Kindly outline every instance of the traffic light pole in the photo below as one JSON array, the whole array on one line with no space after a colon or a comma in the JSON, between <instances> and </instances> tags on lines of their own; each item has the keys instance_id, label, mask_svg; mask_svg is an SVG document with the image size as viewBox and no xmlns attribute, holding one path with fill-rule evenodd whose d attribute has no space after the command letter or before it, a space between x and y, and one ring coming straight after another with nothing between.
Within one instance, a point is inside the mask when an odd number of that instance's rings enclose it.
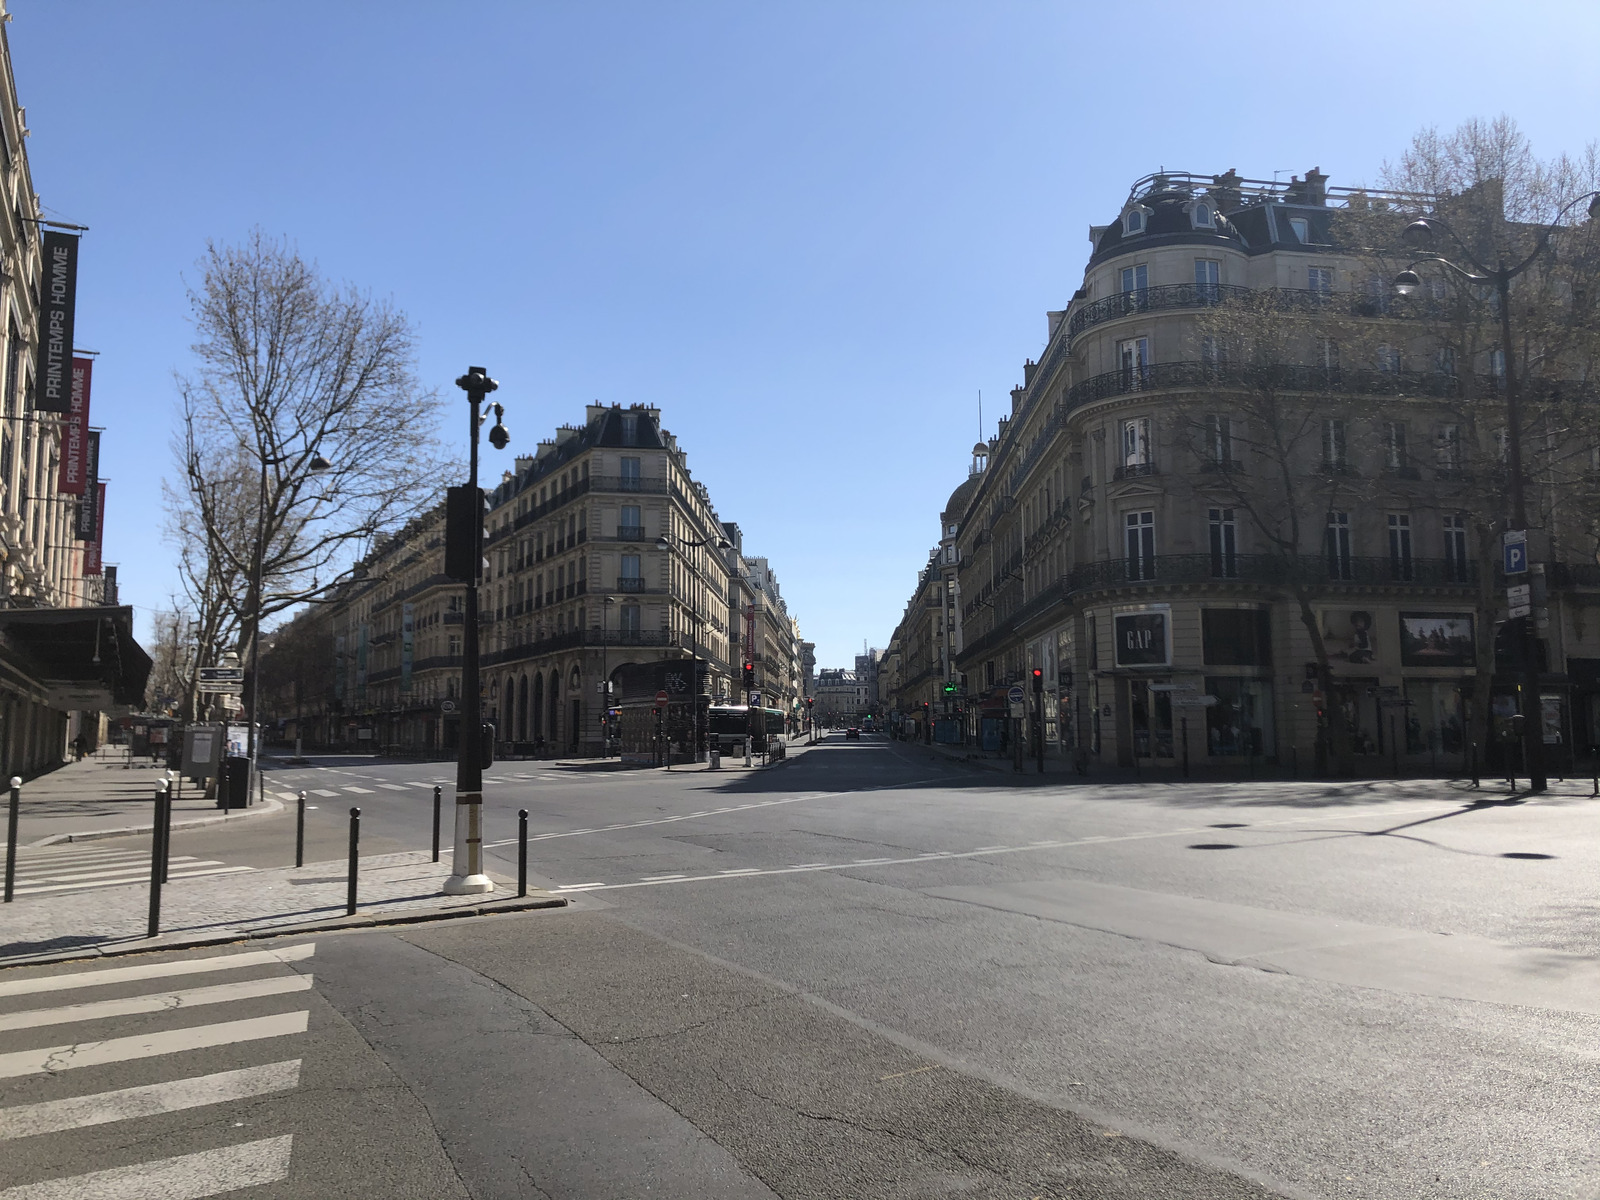
<instances>
[{"instance_id":1,"label":"traffic light pole","mask_svg":"<svg viewBox=\"0 0 1600 1200\"><path fill-rule=\"evenodd\" d=\"M470 463L468 484L473 503L471 544L473 548L472 567L465 585L462 682L462 714L458 742L455 833L452 873L443 886L444 894L461 895L492 892L494 885L482 868L482 732L479 654L478 585L483 554L483 523L479 490L479 435L480 409L485 397L498 386L481 367L473 367L455 382L468 394L470 413Z\"/></svg>"}]
</instances>

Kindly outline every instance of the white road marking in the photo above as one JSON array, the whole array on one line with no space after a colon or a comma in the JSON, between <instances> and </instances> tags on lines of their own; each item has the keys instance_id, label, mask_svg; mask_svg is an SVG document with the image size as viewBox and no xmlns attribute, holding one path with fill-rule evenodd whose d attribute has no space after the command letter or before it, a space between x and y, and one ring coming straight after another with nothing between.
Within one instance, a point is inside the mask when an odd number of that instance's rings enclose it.
<instances>
[{"instance_id":1,"label":"white road marking","mask_svg":"<svg viewBox=\"0 0 1600 1200\"><path fill-rule=\"evenodd\" d=\"M41 1009L0 1014L0 1032L155 1012L168 1011L309 990L313 983L313 975L291 975L240 981L170 992L155 993Z\"/></svg>"},{"instance_id":2,"label":"white road marking","mask_svg":"<svg viewBox=\"0 0 1600 1200\"><path fill-rule=\"evenodd\" d=\"M43 886L16 887L15 895L20 896L67 890L81 890L100 887L123 886L139 882L142 876L136 875L131 877L123 877L66 884ZM175 869L169 872L169 881L184 878L193 878L232 873L250 872L254 869L246 866L225 866L215 868L181 872Z\"/></svg>"},{"instance_id":3,"label":"white road marking","mask_svg":"<svg viewBox=\"0 0 1600 1200\"><path fill-rule=\"evenodd\" d=\"M293 1137L292 1133L265 1140L5 1189L0 1192L0 1200L149 1200L150 1196L166 1200L198 1200L230 1191L277 1182L288 1177Z\"/></svg>"},{"instance_id":4,"label":"white road marking","mask_svg":"<svg viewBox=\"0 0 1600 1200\"><path fill-rule=\"evenodd\" d=\"M426 789L431 791L435 785L425 782L409 781L409 786Z\"/></svg>"},{"instance_id":5,"label":"white road marking","mask_svg":"<svg viewBox=\"0 0 1600 1200\"><path fill-rule=\"evenodd\" d=\"M392 783L380 783L380 788L397 791L404 791L406 790L404 785Z\"/></svg>"},{"instance_id":6,"label":"white road marking","mask_svg":"<svg viewBox=\"0 0 1600 1200\"><path fill-rule=\"evenodd\" d=\"M43 882L67 882L75 880L105 878L115 875L148 873L150 855L141 855L124 865L118 862L86 871L80 869L69 873L61 873L56 870L37 867L24 871L20 864L17 873L18 880L28 879ZM200 860L190 856L177 856L169 859L169 869L176 867L182 868L220 866L220 860ZM81 868L84 864L76 864Z\"/></svg>"},{"instance_id":7,"label":"white road marking","mask_svg":"<svg viewBox=\"0 0 1600 1200\"><path fill-rule=\"evenodd\" d=\"M678 873L674 874L670 874L642 877L645 882L656 882L687 878L686 873Z\"/></svg>"},{"instance_id":8,"label":"white road marking","mask_svg":"<svg viewBox=\"0 0 1600 1200\"><path fill-rule=\"evenodd\" d=\"M719 874L724 876L742 874L751 874L760 873L760 868L733 868L720 871Z\"/></svg>"},{"instance_id":9,"label":"white road marking","mask_svg":"<svg viewBox=\"0 0 1600 1200\"><path fill-rule=\"evenodd\" d=\"M189 1050L306 1032L309 1011L301 1011L106 1040L39 1048L0 1055L0 1079L39 1074L53 1074L68 1069L141 1059Z\"/></svg>"},{"instance_id":10,"label":"white road marking","mask_svg":"<svg viewBox=\"0 0 1600 1200\"><path fill-rule=\"evenodd\" d=\"M374 790L354 785L344 785L341 790L345 792L360 794L374 794Z\"/></svg>"},{"instance_id":11,"label":"white road marking","mask_svg":"<svg viewBox=\"0 0 1600 1200\"><path fill-rule=\"evenodd\" d=\"M316 942L281 949L151 963L83 972L0 980L0 997L51 991L70 990L83 987L259 966L269 964L285 964L313 957Z\"/></svg>"},{"instance_id":12,"label":"white road marking","mask_svg":"<svg viewBox=\"0 0 1600 1200\"><path fill-rule=\"evenodd\" d=\"M602 882L593 882L591 883L560 885L553 890L560 891L587 890L589 889L604 888L609 886Z\"/></svg>"},{"instance_id":13,"label":"white road marking","mask_svg":"<svg viewBox=\"0 0 1600 1200\"><path fill-rule=\"evenodd\" d=\"M327 789L312 789L313 794L326 798L335 798L340 794L336 791Z\"/></svg>"},{"instance_id":14,"label":"white road marking","mask_svg":"<svg viewBox=\"0 0 1600 1200\"><path fill-rule=\"evenodd\" d=\"M82 1096L0 1109L0 1141L95 1126L130 1119L224 1103L297 1088L302 1060L294 1060Z\"/></svg>"}]
</instances>

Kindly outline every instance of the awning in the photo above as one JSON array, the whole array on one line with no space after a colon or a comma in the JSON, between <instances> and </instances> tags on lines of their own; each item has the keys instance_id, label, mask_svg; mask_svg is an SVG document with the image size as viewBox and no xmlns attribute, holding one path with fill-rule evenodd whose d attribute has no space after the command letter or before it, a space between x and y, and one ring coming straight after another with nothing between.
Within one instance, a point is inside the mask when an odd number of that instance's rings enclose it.
<instances>
[{"instance_id":1,"label":"awning","mask_svg":"<svg viewBox=\"0 0 1600 1200\"><path fill-rule=\"evenodd\" d=\"M153 662L132 636L133 612L131 605L71 608L0 609L0 642L13 666L43 688L48 706L61 710L108 710L118 706L142 707Z\"/></svg>"}]
</instances>

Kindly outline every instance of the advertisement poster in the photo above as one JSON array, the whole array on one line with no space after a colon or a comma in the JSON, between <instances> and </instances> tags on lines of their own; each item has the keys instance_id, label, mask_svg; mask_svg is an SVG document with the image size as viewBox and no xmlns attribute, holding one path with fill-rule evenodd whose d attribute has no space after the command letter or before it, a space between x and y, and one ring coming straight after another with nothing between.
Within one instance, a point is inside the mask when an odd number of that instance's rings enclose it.
<instances>
[{"instance_id":1,"label":"advertisement poster","mask_svg":"<svg viewBox=\"0 0 1600 1200\"><path fill-rule=\"evenodd\" d=\"M62 424L60 465L58 491L64 494L81 497L85 493L90 395L92 360L75 357L72 361L72 375L70 408Z\"/></svg>"},{"instance_id":2,"label":"advertisement poster","mask_svg":"<svg viewBox=\"0 0 1600 1200\"><path fill-rule=\"evenodd\" d=\"M1473 632L1473 616L1469 613L1402 613L1400 617L1400 639L1402 664L1406 666L1427 667L1469 667L1475 664L1475 646Z\"/></svg>"},{"instance_id":3,"label":"advertisement poster","mask_svg":"<svg viewBox=\"0 0 1600 1200\"><path fill-rule=\"evenodd\" d=\"M1369 665L1376 662L1378 643L1372 612L1362 609L1353 610L1335 609L1321 611L1322 635L1330 662L1341 662L1353 665Z\"/></svg>"},{"instance_id":4,"label":"advertisement poster","mask_svg":"<svg viewBox=\"0 0 1600 1200\"><path fill-rule=\"evenodd\" d=\"M79 240L77 236L53 230L44 230L41 235L42 274L40 280L39 309L40 334L36 361L34 406L38 411L67 414L71 411L72 363Z\"/></svg>"}]
</instances>

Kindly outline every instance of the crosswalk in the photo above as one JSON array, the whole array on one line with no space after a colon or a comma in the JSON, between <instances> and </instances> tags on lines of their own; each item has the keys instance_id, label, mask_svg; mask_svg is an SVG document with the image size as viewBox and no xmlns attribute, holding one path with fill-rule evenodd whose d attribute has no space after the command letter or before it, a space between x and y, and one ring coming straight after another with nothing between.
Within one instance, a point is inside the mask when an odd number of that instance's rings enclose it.
<instances>
[{"instance_id":1,"label":"crosswalk","mask_svg":"<svg viewBox=\"0 0 1600 1200\"><path fill-rule=\"evenodd\" d=\"M151 851L146 839L119 840L115 843L76 843L33 848L19 847L15 873L15 897L119 886L147 881L151 871ZM185 855L173 855L168 859L168 881L245 872L253 868Z\"/></svg>"},{"instance_id":2,"label":"crosswalk","mask_svg":"<svg viewBox=\"0 0 1600 1200\"><path fill-rule=\"evenodd\" d=\"M27 1139L127 1122L127 1132L109 1144L134 1148L146 1140L137 1124L142 1119L289 1092L298 1088L302 1063L287 1040L307 1032L310 1010L302 1006L314 977L293 965L314 956L315 943L295 947L11 979L0 976L0 1163L0 1200L127 1200L150 1197L197 1200L289 1178L294 1134L256 1137L157 1160L115 1163L84 1174L28 1179L32 1162L51 1162L51 1154L29 1155ZM211 1073L196 1073L196 1053L214 1048L262 1060ZM227 1124L208 1119L198 1127L210 1142L232 1134ZM109 1064L122 1064L116 1078L129 1085L95 1091ZM227 1005L250 1005L252 1015L227 1019ZM93 1039L71 1041L74 1025Z\"/></svg>"}]
</instances>

